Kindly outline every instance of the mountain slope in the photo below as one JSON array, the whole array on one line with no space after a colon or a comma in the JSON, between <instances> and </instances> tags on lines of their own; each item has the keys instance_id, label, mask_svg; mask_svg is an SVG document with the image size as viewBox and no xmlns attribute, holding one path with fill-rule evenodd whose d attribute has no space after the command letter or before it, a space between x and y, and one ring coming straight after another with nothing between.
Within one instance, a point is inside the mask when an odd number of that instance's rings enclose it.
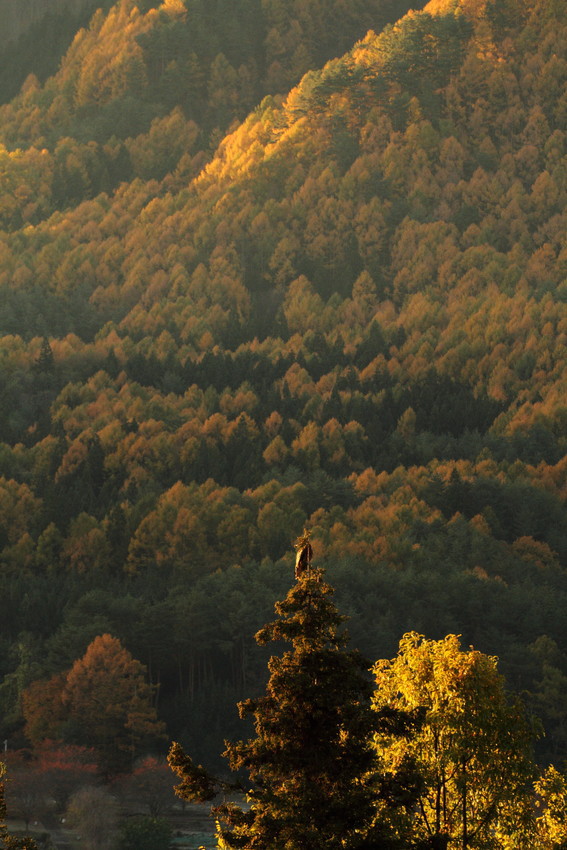
<instances>
[{"instance_id":1,"label":"mountain slope","mask_svg":"<svg viewBox=\"0 0 567 850\"><path fill-rule=\"evenodd\" d=\"M452 378L465 378L477 389L489 390L501 400L517 399L530 382L539 357L553 358L545 373L547 391L559 396L554 374L561 379L561 335L531 341L527 381L515 374L520 337L503 337L498 369L472 362L465 350L462 363L445 359L444 350L452 347L446 332L454 334L470 314L524 302L538 329L544 314L553 323L560 321L565 258L561 236L564 232L563 49L553 19L544 24L544 36L526 65L540 71L523 75L520 60L508 43L492 41L459 15L414 14L381 36L371 35L348 56L308 75L280 108L266 101L220 148L211 164L185 189L187 171L182 168L160 184L134 184L109 201L103 198L19 235L5 240L6 265L14 279L31 274L38 291L48 294L53 304L75 298L90 300L91 327L110 319L121 324L119 333L139 338L146 321L199 353L199 339L208 332L211 347L231 324L242 339L243 327L270 334L269 315L277 325L285 315L290 332L305 329L297 312L312 288L318 298L352 299L352 286L364 280L376 306L389 298L410 337L414 332L415 303L423 302L438 315L431 343ZM464 334L488 352L492 347L483 333L492 327L492 320ZM333 318L316 321L318 331L337 330L337 305ZM7 301L28 297L29 289L6 287ZM182 119L169 119L171 137L181 138ZM540 19L537 12L521 34L526 41ZM156 150L157 135L148 136L151 157L167 156ZM42 310L43 331L52 334L48 319L54 308ZM6 331L19 329L9 312L4 317ZM151 283L156 275L165 279L153 296ZM414 361L419 351L414 338L408 352ZM196 311L194 332L185 332ZM58 308L54 318L60 330L62 314ZM70 329L83 332L73 319Z\"/></svg>"},{"instance_id":2,"label":"mountain slope","mask_svg":"<svg viewBox=\"0 0 567 850\"><path fill-rule=\"evenodd\" d=\"M98 2L92 0L1 0L2 29L0 33L0 103L8 102L17 94L26 77L32 74L43 81L56 72L60 61L71 43L77 31L86 24L96 9L100 7L109 8L109 0Z\"/></svg>"},{"instance_id":3,"label":"mountain slope","mask_svg":"<svg viewBox=\"0 0 567 850\"><path fill-rule=\"evenodd\" d=\"M139 37L186 16L180 3L142 12L123 2L77 39L60 72L44 89L32 86L1 113L5 138L23 147L4 153L5 195L0 243L2 402L6 415L0 424L3 590L28 606L12 605L6 629L11 643L36 615L48 648L43 664L50 673L81 654L91 637L83 612L95 610L91 627L119 634L159 671L169 723L180 730L184 704L221 700L254 678L241 637L249 618L247 579L265 608L279 576L262 559L279 560L306 523L318 553L342 578L355 618L353 630L369 655L393 651L401 630L458 631L485 651L498 652L514 685L530 691L551 729L554 708L545 684L543 635L556 644L553 665L564 676L567 523L565 515L566 172L565 163L567 42L564 6L549 1L464 2L430 5L378 33L370 32L342 56L308 72L286 96L268 96L206 157L201 146L213 123L197 124L180 105L124 140L87 136L110 102L118 109L136 81L145 89ZM116 56L97 105L87 62L98 68ZM61 598L46 617L39 589L57 585ZM193 666L189 686L175 665L189 647ZM60 137L80 113L83 137ZM135 629L143 607L148 633ZM96 589L109 585L120 605Z\"/></svg>"},{"instance_id":4,"label":"mountain slope","mask_svg":"<svg viewBox=\"0 0 567 850\"><path fill-rule=\"evenodd\" d=\"M0 11L3 23L0 46L4 47L6 43L13 41L22 35L37 22L42 20L48 12L59 12L64 10L69 14L76 14L89 3L89 0L52 0L48 3L44 0L0 0Z\"/></svg>"}]
</instances>

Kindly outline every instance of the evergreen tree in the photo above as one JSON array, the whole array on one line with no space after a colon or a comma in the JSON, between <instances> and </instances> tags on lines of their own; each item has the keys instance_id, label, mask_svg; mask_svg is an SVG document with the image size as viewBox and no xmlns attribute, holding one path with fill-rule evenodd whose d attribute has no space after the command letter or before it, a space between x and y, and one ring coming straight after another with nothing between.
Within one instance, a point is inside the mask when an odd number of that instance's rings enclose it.
<instances>
[{"instance_id":1,"label":"evergreen tree","mask_svg":"<svg viewBox=\"0 0 567 850\"><path fill-rule=\"evenodd\" d=\"M41 346L39 354L35 364L38 371L43 372L49 372L53 370L54 366L54 358L52 349L48 339L44 336Z\"/></svg>"},{"instance_id":2,"label":"evergreen tree","mask_svg":"<svg viewBox=\"0 0 567 850\"><path fill-rule=\"evenodd\" d=\"M347 637L341 626L344 619L332 601L333 588L323 581L323 570L308 565L297 571L298 580L283 602L276 603L277 620L263 627L255 636L259 645L281 640L291 645L291 649L269 660L270 675L266 695L239 703L240 716L254 716L256 737L250 740L227 744L226 756L233 771L246 770L254 785L248 792L249 810L232 803L220 805L213 812L227 828L221 829L222 846L247 850L358 850L396 846L389 835L386 813L411 797L410 776L405 766L387 783L381 782L369 742L377 729L400 735L410 725L408 716L386 710L380 715L373 714L370 705L371 688L366 673L369 665L357 651L346 650ZM182 797L195 800L212 799L216 784L174 744L170 753L170 764L184 782L175 790Z\"/></svg>"}]
</instances>

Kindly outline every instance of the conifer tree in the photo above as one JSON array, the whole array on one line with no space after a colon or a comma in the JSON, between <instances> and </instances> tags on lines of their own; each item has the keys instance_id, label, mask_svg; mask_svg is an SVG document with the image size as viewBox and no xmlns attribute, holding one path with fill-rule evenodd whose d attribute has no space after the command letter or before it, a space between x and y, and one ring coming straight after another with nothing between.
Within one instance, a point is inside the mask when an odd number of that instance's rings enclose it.
<instances>
[{"instance_id":1,"label":"conifer tree","mask_svg":"<svg viewBox=\"0 0 567 850\"><path fill-rule=\"evenodd\" d=\"M378 809L396 807L410 794L405 768L389 779L388 788L377 775L375 757L369 744L378 726L400 733L407 727L409 717L389 712L374 716L370 706L371 687L366 672L369 663L356 651L346 649L347 637L341 626L344 619L332 601L333 588L323 580L323 570L311 567L310 561L296 571L297 581L283 601L275 604L279 618L256 633L256 642L283 641L292 646L280 656L272 656L268 665L270 675L265 696L239 703L240 716L254 716L256 738L228 744L225 754L233 771L246 770L254 786L247 793L249 810L228 802L212 811L226 827L220 830L221 846L249 850L366 850L395 846L388 838L389 830L383 817L377 818ZM169 755L170 764L184 782L175 790L183 798L197 800L212 799L216 784L174 744ZM309 541L305 536L298 541L299 546Z\"/></svg>"}]
</instances>

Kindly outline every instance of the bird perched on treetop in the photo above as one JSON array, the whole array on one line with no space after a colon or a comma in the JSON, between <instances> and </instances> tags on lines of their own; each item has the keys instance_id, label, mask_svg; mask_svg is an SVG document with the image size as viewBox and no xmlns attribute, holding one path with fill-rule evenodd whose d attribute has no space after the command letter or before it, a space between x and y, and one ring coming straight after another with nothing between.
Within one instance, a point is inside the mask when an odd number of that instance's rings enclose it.
<instances>
[{"instance_id":1,"label":"bird perched on treetop","mask_svg":"<svg viewBox=\"0 0 567 850\"><path fill-rule=\"evenodd\" d=\"M306 570L309 575L309 570L313 554L313 550L309 538L309 533L305 528L303 533L304 534L296 539L294 546L296 551L295 570L295 578L299 579Z\"/></svg>"}]
</instances>

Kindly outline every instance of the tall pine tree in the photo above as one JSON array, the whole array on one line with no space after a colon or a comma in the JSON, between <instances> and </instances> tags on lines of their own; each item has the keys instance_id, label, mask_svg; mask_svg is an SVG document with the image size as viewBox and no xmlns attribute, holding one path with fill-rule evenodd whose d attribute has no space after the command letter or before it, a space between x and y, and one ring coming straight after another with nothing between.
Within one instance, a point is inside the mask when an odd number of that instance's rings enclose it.
<instances>
[{"instance_id":1,"label":"tall pine tree","mask_svg":"<svg viewBox=\"0 0 567 850\"><path fill-rule=\"evenodd\" d=\"M255 636L259 645L281 640L292 646L280 656L272 656L268 664L270 675L265 696L239 703L240 717L254 716L256 738L227 745L226 756L233 771L246 770L254 786L247 793L249 809L228 802L213 810L223 825L221 846L244 850L366 850L391 847L386 820L376 812L407 802L408 786L399 774L386 782L381 781L370 742L378 728L402 731L408 725L408 717L385 711L379 716L369 706L372 689L367 673L369 665L358 652L346 649L347 635L341 627L344 619L332 602L333 588L323 580L323 571L308 564L298 572L298 579L283 602L276 603L277 620L263 627ZM187 799L212 799L216 784L174 744L170 753L170 764L183 780L176 793Z\"/></svg>"}]
</instances>

